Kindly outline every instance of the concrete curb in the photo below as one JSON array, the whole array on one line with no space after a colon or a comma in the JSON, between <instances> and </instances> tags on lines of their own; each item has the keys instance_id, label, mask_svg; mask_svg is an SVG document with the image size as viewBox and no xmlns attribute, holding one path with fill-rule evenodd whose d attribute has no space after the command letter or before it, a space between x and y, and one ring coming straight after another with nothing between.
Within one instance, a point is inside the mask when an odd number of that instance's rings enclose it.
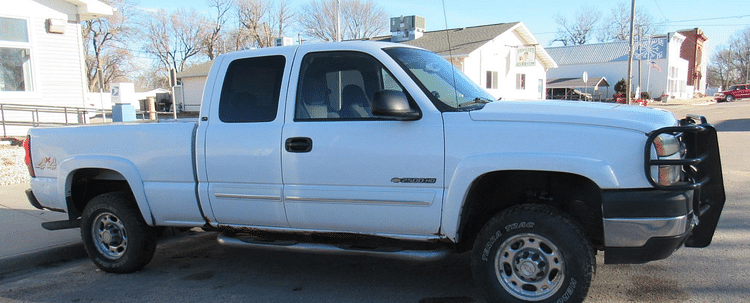
<instances>
[{"instance_id":1,"label":"concrete curb","mask_svg":"<svg viewBox=\"0 0 750 303\"><path fill-rule=\"evenodd\" d=\"M46 266L50 264L58 262L75 260L87 257L87 254L82 243L74 243L70 244L65 244L53 247L47 248L14 256L0 258L0 277L19 271L41 266Z\"/></svg>"}]
</instances>

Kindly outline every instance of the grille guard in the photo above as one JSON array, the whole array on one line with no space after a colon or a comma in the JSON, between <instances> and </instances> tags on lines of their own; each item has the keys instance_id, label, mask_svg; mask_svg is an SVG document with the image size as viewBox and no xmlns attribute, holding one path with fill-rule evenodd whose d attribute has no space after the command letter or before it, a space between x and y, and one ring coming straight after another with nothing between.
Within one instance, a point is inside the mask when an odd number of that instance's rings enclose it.
<instances>
[{"instance_id":1,"label":"grille guard","mask_svg":"<svg viewBox=\"0 0 750 303\"><path fill-rule=\"evenodd\" d=\"M685 244L686 247L705 247L710 244L726 199L723 182L723 177L716 129L703 116L689 115L685 118L680 120L680 126L662 128L649 133L645 148L645 171L647 179L656 189L668 191L694 191L693 207L693 213L697 218L699 223L692 231ZM677 136L680 142L685 144L686 151L684 159L651 159L651 149L657 136L665 133ZM680 165L685 175L680 182L667 186L662 185L655 181L650 168L660 165Z\"/></svg>"}]
</instances>

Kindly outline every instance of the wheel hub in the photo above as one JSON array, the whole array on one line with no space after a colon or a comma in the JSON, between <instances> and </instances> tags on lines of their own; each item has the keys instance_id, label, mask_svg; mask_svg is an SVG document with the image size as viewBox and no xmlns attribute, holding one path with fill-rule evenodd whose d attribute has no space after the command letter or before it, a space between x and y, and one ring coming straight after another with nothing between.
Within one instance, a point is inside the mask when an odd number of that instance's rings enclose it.
<instances>
[{"instance_id":1,"label":"wheel hub","mask_svg":"<svg viewBox=\"0 0 750 303\"><path fill-rule=\"evenodd\" d=\"M514 267L515 270L523 280L531 282L537 281L544 276L547 269L546 263L538 253L523 252L524 257L518 257L516 261L517 266Z\"/></svg>"},{"instance_id":2,"label":"wheel hub","mask_svg":"<svg viewBox=\"0 0 750 303\"><path fill-rule=\"evenodd\" d=\"M128 243L127 233L125 227L120 219L116 216L114 214L105 212L98 215L94 220L91 229L94 245L99 252L105 257L112 260L116 260L123 256L127 249Z\"/></svg>"},{"instance_id":3,"label":"wheel hub","mask_svg":"<svg viewBox=\"0 0 750 303\"><path fill-rule=\"evenodd\" d=\"M108 226L101 234L101 239L104 244L110 245L118 243L122 241L122 239L120 231L116 226Z\"/></svg>"},{"instance_id":4,"label":"wheel hub","mask_svg":"<svg viewBox=\"0 0 750 303\"><path fill-rule=\"evenodd\" d=\"M519 299L529 301L540 301L549 298L561 287L564 280L564 261L558 249L553 242L537 234L527 233L513 236L504 241L497 252L495 260L495 272L500 283L510 294Z\"/></svg>"}]
</instances>

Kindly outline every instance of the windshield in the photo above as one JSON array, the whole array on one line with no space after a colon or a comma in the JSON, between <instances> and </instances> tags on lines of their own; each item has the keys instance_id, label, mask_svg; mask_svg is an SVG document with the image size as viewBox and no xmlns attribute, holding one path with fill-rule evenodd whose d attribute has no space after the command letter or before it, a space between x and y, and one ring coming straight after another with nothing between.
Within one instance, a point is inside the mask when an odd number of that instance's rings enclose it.
<instances>
[{"instance_id":1,"label":"windshield","mask_svg":"<svg viewBox=\"0 0 750 303\"><path fill-rule=\"evenodd\" d=\"M495 100L495 98L483 89L475 84L449 62L437 54L424 50L408 48L392 48L384 50L388 54L409 71L415 81L431 94L433 102L437 102L453 109L459 109L472 108L476 105L481 105Z\"/></svg>"}]
</instances>

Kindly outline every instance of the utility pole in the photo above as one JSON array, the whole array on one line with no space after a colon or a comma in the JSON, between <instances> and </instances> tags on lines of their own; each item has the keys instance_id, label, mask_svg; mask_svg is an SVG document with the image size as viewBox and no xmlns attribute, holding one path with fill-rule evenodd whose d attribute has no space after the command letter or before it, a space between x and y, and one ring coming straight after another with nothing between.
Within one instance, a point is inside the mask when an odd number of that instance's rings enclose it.
<instances>
[{"instance_id":1,"label":"utility pole","mask_svg":"<svg viewBox=\"0 0 750 303\"><path fill-rule=\"evenodd\" d=\"M636 0L632 0L631 9L630 32L629 39L629 43L630 49L629 47L628 70L627 87L626 92L627 104L632 104L631 94L632 92L632 82L633 72L632 68L633 54L634 50L633 45L634 40L633 35L634 28L635 8L635 4Z\"/></svg>"},{"instance_id":2,"label":"utility pole","mask_svg":"<svg viewBox=\"0 0 750 303\"><path fill-rule=\"evenodd\" d=\"M635 99L641 99L640 95L642 91L641 87L642 72L641 74L642 56L642 30L641 25L638 25L638 79L638 84L636 94L638 94Z\"/></svg>"},{"instance_id":3,"label":"utility pole","mask_svg":"<svg viewBox=\"0 0 750 303\"><path fill-rule=\"evenodd\" d=\"M336 41L339 42L341 41L341 26L340 19L341 1L339 0L337 0L337 14L336 19L337 23L336 34Z\"/></svg>"}]
</instances>

